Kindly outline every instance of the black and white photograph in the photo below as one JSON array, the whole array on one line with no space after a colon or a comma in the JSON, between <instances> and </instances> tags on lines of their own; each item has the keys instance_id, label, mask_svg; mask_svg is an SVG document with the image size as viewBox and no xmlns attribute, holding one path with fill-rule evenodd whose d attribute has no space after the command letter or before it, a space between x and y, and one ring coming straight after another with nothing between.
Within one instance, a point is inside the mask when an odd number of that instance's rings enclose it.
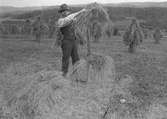
<instances>
[{"instance_id":1,"label":"black and white photograph","mask_svg":"<svg viewBox=\"0 0 167 119\"><path fill-rule=\"evenodd\" d=\"M167 0L0 0L0 119L167 119Z\"/></svg>"}]
</instances>

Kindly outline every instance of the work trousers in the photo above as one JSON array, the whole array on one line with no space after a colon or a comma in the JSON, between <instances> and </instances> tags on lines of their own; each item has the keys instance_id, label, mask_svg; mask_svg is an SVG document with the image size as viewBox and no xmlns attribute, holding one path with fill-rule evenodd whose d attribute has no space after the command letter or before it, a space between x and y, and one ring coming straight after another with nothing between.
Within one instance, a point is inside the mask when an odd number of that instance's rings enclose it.
<instances>
[{"instance_id":1,"label":"work trousers","mask_svg":"<svg viewBox=\"0 0 167 119\"><path fill-rule=\"evenodd\" d=\"M74 40L63 40L62 43L61 47L62 49L62 55L63 53L62 60L62 71L65 75L68 71L69 63L70 56L72 59L72 64L74 65L79 59L78 50L77 46L77 42Z\"/></svg>"}]
</instances>

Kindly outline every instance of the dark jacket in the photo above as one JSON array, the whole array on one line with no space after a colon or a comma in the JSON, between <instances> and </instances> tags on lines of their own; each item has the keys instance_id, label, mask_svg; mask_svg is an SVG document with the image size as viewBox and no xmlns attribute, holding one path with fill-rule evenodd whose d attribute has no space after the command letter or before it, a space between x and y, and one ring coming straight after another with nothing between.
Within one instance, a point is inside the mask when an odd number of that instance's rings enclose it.
<instances>
[{"instance_id":1,"label":"dark jacket","mask_svg":"<svg viewBox=\"0 0 167 119\"><path fill-rule=\"evenodd\" d=\"M74 41L75 39L75 29L73 24L70 24L64 27L60 28L60 32L62 33L63 37L62 41L63 40L67 40Z\"/></svg>"},{"instance_id":2,"label":"dark jacket","mask_svg":"<svg viewBox=\"0 0 167 119\"><path fill-rule=\"evenodd\" d=\"M57 44L59 45L63 44L61 43L65 41L76 42L83 45L85 42L85 41L81 32L73 23L70 24L64 27L60 28L57 29Z\"/></svg>"}]
</instances>

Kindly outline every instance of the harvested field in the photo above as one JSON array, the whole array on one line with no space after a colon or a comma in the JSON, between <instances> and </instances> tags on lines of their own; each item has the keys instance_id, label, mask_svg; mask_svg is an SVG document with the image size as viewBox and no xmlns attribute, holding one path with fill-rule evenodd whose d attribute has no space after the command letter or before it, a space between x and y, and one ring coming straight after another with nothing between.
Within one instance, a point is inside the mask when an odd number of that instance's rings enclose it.
<instances>
[{"instance_id":1,"label":"harvested field","mask_svg":"<svg viewBox=\"0 0 167 119\"><path fill-rule=\"evenodd\" d=\"M61 52L59 48L50 49L54 40L44 40L39 44L33 41L12 39L0 39L0 104L1 108L0 113L1 119L15 116L16 119L23 118L28 119L32 119L40 117L51 119L80 119L84 118L95 119L99 119L103 118L108 119L166 119L167 103L166 97L167 95L167 62L167 46L167 41L163 40L160 44L156 45L154 44L153 40L149 39L145 40L143 44L139 46L135 54L129 54L120 37L113 37L110 39L105 39L97 43L91 43L92 51L100 54L104 54L113 58L115 66L116 78L112 77L113 82L102 86L101 82L106 80L95 80L91 81L86 84L81 82L77 85L72 85L70 79L65 79L61 77L61 72L59 72L61 67ZM86 51L85 47L80 47L79 51L82 59L86 58ZM3 110L3 117L2 115Z\"/></svg>"}]
</instances>

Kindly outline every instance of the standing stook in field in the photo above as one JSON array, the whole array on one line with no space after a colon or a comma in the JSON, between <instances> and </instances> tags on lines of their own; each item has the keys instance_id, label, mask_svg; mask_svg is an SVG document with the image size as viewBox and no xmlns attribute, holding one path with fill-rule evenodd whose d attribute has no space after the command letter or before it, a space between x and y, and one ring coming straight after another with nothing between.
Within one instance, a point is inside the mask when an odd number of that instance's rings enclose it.
<instances>
[{"instance_id":1,"label":"standing stook in field","mask_svg":"<svg viewBox=\"0 0 167 119\"><path fill-rule=\"evenodd\" d=\"M35 41L40 43L42 32L42 23L41 18L39 15L35 21L32 26L33 28L33 33L35 37Z\"/></svg>"},{"instance_id":2,"label":"standing stook in field","mask_svg":"<svg viewBox=\"0 0 167 119\"><path fill-rule=\"evenodd\" d=\"M92 23L92 28L91 32L92 30L93 40L94 42L98 42L99 41L101 36L102 36L102 29L100 25L97 21L94 21L94 23Z\"/></svg>"},{"instance_id":3,"label":"standing stook in field","mask_svg":"<svg viewBox=\"0 0 167 119\"><path fill-rule=\"evenodd\" d=\"M23 27L23 34L27 36L28 38L31 34L31 32L32 28L31 30L32 26L31 20L27 19L24 24Z\"/></svg>"},{"instance_id":4,"label":"standing stook in field","mask_svg":"<svg viewBox=\"0 0 167 119\"><path fill-rule=\"evenodd\" d=\"M139 25L137 20L136 19L132 19L131 23L127 30L126 30L124 35L123 38L125 45L129 46L129 52L133 53L134 52L135 52L136 47L142 42L143 38L143 33Z\"/></svg>"},{"instance_id":5,"label":"standing stook in field","mask_svg":"<svg viewBox=\"0 0 167 119\"><path fill-rule=\"evenodd\" d=\"M49 35L48 33L49 37L48 35L49 38L53 38L54 33L55 29L54 22L55 22L55 18L53 17L52 16L49 20L48 27Z\"/></svg>"},{"instance_id":6,"label":"standing stook in field","mask_svg":"<svg viewBox=\"0 0 167 119\"><path fill-rule=\"evenodd\" d=\"M159 44L162 37L162 36L161 32L159 28L156 28L153 34L153 38L154 38L156 44Z\"/></svg>"}]
</instances>

